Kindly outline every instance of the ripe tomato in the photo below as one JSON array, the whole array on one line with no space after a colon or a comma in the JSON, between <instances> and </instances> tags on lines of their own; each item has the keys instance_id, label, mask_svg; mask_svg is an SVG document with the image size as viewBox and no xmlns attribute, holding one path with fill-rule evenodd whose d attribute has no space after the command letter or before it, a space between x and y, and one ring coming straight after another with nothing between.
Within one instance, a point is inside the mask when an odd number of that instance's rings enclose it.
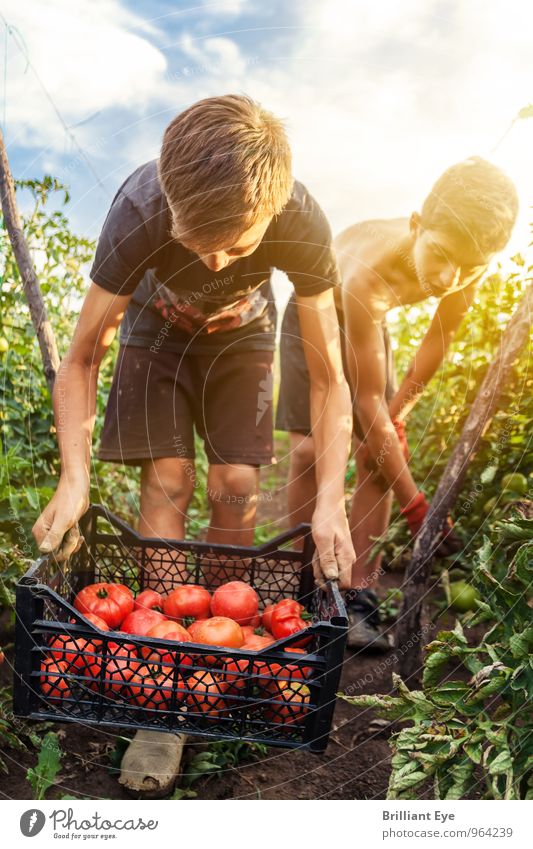
<instances>
[{"instance_id":1,"label":"ripe tomato","mask_svg":"<svg viewBox=\"0 0 533 849\"><path fill-rule=\"evenodd\" d=\"M146 636L149 630L165 620L163 614L151 609L139 609L130 613L123 621L120 627L120 632L134 634L140 636Z\"/></svg>"},{"instance_id":2,"label":"ripe tomato","mask_svg":"<svg viewBox=\"0 0 533 849\"><path fill-rule=\"evenodd\" d=\"M169 710L171 703L173 676L173 667L154 665L149 664L140 664L138 670L128 682L127 689L123 690L123 695L134 699L142 707L148 710ZM182 679L177 678L176 703L180 703L184 696L184 683Z\"/></svg>"},{"instance_id":3,"label":"ripe tomato","mask_svg":"<svg viewBox=\"0 0 533 849\"><path fill-rule=\"evenodd\" d=\"M105 664L104 683L104 693L110 695L121 695L124 688L135 674L141 664L136 656L134 648L130 643L122 645L110 642L107 647L107 653L99 656L85 668L84 673L88 679L87 686L95 692L100 692L100 675Z\"/></svg>"},{"instance_id":4,"label":"ripe tomato","mask_svg":"<svg viewBox=\"0 0 533 849\"><path fill-rule=\"evenodd\" d=\"M147 589L140 593L134 600L134 610L141 609L151 609L163 613L163 598L161 594L151 589Z\"/></svg>"},{"instance_id":5,"label":"ripe tomato","mask_svg":"<svg viewBox=\"0 0 533 849\"><path fill-rule=\"evenodd\" d=\"M297 613L287 606L277 606L272 613L271 621L272 627L272 633L275 639L278 640L306 630L308 626L306 621ZM303 647L310 641L310 636L294 643L294 646Z\"/></svg>"},{"instance_id":6,"label":"ripe tomato","mask_svg":"<svg viewBox=\"0 0 533 849\"><path fill-rule=\"evenodd\" d=\"M234 620L240 625L250 625L258 614L259 598L255 590L249 585L241 581L231 581L217 588L213 595L211 603L211 611L214 616L226 617Z\"/></svg>"},{"instance_id":7,"label":"ripe tomato","mask_svg":"<svg viewBox=\"0 0 533 849\"><path fill-rule=\"evenodd\" d=\"M70 670L79 670L94 659L91 656L82 654L82 652L95 652L95 646L92 642L81 637L72 637L66 634L62 634L53 638L50 643L50 655L56 662L65 662Z\"/></svg>"},{"instance_id":8,"label":"ripe tomato","mask_svg":"<svg viewBox=\"0 0 533 849\"><path fill-rule=\"evenodd\" d=\"M275 642L274 638L270 635L265 635L261 636L257 635L253 635L253 636L246 640L242 648L252 651L259 651Z\"/></svg>"},{"instance_id":9,"label":"ripe tomato","mask_svg":"<svg viewBox=\"0 0 533 849\"><path fill-rule=\"evenodd\" d=\"M262 616L262 624L267 631L272 632L272 615L275 609L285 607L294 611L298 616L304 611L304 607L300 603L293 599L282 599L281 601L274 604L267 605L264 610Z\"/></svg>"},{"instance_id":10,"label":"ripe tomato","mask_svg":"<svg viewBox=\"0 0 533 849\"><path fill-rule=\"evenodd\" d=\"M230 618L219 616L214 617L198 622L194 628L193 635L194 641L203 644L232 648L241 648L244 642L244 639L240 625Z\"/></svg>"},{"instance_id":11,"label":"ripe tomato","mask_svg":"<svg viewBox=\"0 0 533 849\"><path fill-rule=\"evenodd\" d=\"M302 681L308 680L312 674L312 667L300 666L295 663L283 664L276 664L264 662L260 663L256 663L259 688L262 693L275 693L279 687L283 687L287 682ZM297 653L305 655L305 650L292 647L284 651L288 653Z\"/></svg>"},{"instance_id":12,"label":"ripe tomato","mask_svg":"<svg viewBox=\"0 0 533 849\"><path fill-rule=\"evenodd\" d=\"M153 627L145 636L180 642L191 642L191 634L178 623L168 620L164 620ZM177 656L176 651L164 651L146 646L142 646L140 650L142 657L149 662L153 662L157 661L164 664L173 665ZM192 658L186 655L181 657L181 664L189 666L192 665Z\"/></svg>"},{"instance_id":13,"label":"ripe tomato","mask_svg":"<svg viewBox=\"0 0 533 849\"><path fill-rule=\"evenodd\" d=\"M194 585L182 585L171 591L163 600L163 608L165 615L169 618L180 622L180 624L184 624L183 619L188 620L186 624L188 625L190 620L199 620L208 618L210 614L211 595L205 588Z\"/></svg>"},{"instance_id":14,"label":"ripe tomato","mask_svg":"<svg viewBox=\"0 0 533 849\"><path fill-rule=\"evenodd\" d=\"M305 718L309 710L310 696L310 690L305 684L296 681L278 685L276 690L271 696L271 702L265 705L264 710L265 719L275 723L294 724L302 722Z\"/></svg>"},{"instance_id":15,"label":"ripe tomato","mask_svg":"<svg viewBox=\"0 0 533 849\"><path fill-rule=\"evenodd\" d=\"M63 662L58 662L51 657L41 663L41 675L40 679L41 691L44 696L55 698L67 698L71 695L68 677L69 665Z\"/></svg>"},{"instance_id":16,"label":"ripe tomato","mask_svg":"<svg viewBox=\"0 0 533 849\"><path fill-rule=\"evenodd\" d=\"M117 628L125 617L133 610L134 601L131 591L123 585L100 582L86 587L79 592L74 601L74 607L83 614L92 613L104 620L111 629Z\"/></svg>"},{"instance_id":17,"label":"ripe tomato","mask_svg":"<svg viewBox=\"0 0 533 849\"><path fill-rule=\"evenodd\" d=\"M221 677L212 674L206 671L205 672L199 671L187 679L187 689L191 691L187 695L185 700L187 705L192 712L207 714L214 717L219 716L227 710L227 703L224 696L227 691L227 685Z\"/></svg>"}]
</instances>

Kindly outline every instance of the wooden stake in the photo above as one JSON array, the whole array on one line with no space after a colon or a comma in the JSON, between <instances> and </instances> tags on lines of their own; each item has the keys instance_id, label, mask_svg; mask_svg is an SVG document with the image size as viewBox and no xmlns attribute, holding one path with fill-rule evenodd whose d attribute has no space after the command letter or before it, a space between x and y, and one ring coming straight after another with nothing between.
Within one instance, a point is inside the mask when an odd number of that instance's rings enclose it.
<instances>
[{"instance_id":1,"label":"wooden stake","mask_svg":"<svg viewBox=\"0 0 533 849\"><path fill-rule=\"evenodd\" d=\"M498 353L490 365L459 438L441 478L424 523L416 540L411 561L406 570L404 595L398 623L396 642L396 656L400 674L406 680L419 678L422 665L422 647L425 642L421 630L421 610L427 591L433 552L443 525L452 508L461 489L468 467L481 438L495 411L500 394L508 379L513 365L527 342L533 308L533 288L530 281L521 301L503 333Z\"/></svg>"},{"instance_id":2,"label":"wooden stake","mask_svg":"<svg viewBox=\"0 0 533 849\"><path fill-rule=\"evenodd\" d=\"M0 187L1 201L5 224L10 240L21 277L33 324L35 328L41 351L45 375L51 394L60 360L54 333L48 317L36 273L26 239L24 235L16 201L15 189L2 133L0 132Z\"/></svg>"}]
</instances>

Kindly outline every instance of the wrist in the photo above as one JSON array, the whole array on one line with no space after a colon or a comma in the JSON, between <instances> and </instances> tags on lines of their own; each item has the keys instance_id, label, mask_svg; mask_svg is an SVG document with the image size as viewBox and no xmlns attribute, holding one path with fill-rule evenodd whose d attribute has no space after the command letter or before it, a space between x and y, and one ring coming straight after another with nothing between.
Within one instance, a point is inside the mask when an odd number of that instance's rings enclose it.
<instances>
[{"instance_id":1,"label":"wrist","mask_svg":"<svg viewBox=\"0 0 533 849\"><path fill-rule=\"evenodd\" d=\"M66 470L61 472L58 485L58 489L61 488L76 489L79 491L89 492L90 486L90 477L87 471L84 470L80 471Z\"/></svg>"}]
</instances>

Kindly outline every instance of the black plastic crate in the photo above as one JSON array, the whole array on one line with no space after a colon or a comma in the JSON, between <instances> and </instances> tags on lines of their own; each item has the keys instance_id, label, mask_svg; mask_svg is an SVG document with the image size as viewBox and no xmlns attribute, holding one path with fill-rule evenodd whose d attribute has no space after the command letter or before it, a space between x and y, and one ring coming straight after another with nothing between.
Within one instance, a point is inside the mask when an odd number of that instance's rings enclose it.
<instances>
[{"instance_id":1,"label":"black plastic crate","mask_svg":"<svg viewBox=\"0 0 533 849\"><path fill-rule=\"evenodd\" d=\"M16 624L14 714L36 720L64 721L136 729L140 728L260 742L283 747L304 747L319 753L327 746L347 635L346 611L337 586L330 583L325 591L314 587L311 563L314 546L309 525L300 525L257 548L144 538L102 506L93 504L79 523L85 540L80 549L66 563L58 564L49 556L39 558L19 581L16 591ZM135 594L148 587L165 593L184 583L200 584L211 591L223 582L240 578L255 587L263 606L289 596L297 599L313 614L304 655L296 649L297 637L285 638L260 651L229 649L100 631L72 607L73 598L82 587L99 581L125 583ZM49 657L70 664L67 671L41 664ZM292 540L304 536L303 552L289 549ZM150 669L142 667L136 677L140 656L151 655ZM275 683L280 680L291 682L283 691Z\"/></svg>"}]
</instances>

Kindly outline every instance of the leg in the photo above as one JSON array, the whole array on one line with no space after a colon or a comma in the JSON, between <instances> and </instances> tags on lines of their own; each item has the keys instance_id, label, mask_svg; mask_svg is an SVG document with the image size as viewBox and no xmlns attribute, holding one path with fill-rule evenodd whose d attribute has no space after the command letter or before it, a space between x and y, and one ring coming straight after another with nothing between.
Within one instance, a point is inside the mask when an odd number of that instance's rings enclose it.
<instances>
[{"instance_id":1,"label":"leg","mask_svg":"<svg viewBox=\"0 0 533 849\"><path fill-rule=\"evenodd\" d=\"M287 485L287 494L289 517L289 523L291 527L303 522L310 524L315 507L316 493L315 460L313 438L294 431L290 433L290 461ZM303 545L303 537L294 541L294 547L298 549Z\"/></svg>"},{"instance_id":2,"label":"leg","mask_svg":"<svg viewBox=\"0 0 533 849\"><path fill-rule=\"evenodd\" d=\"M208 481L208 494L211 507L211 519L207 535L207 541L215 543L240 545L248 547L253 544L259 482L259 468L243 464L213 464L209 466ZM206 563L206 572L211 588L227 581L236 580L246 580L246 570L249 564L247 558L219 557L218 564Z\"/></svg>"},{"instance_id":3,"label":"leg","mask_svg":"<svg viewBox=\"0 0 533 849\"><path fill-rule=\"evenodd\" d=\"M177 539L184 539L186 512L193 492L194 482L194 463L191 459L167 457L150 460L143 460L141 468L141 487L139 533L144 536ZM147 582L147 586L168 592L176 582L176 575L170 575L168 564L161 563L160 567L154 563L147 565L156 581ZM148 554L154 553L148 548Z\"/></svg>"},{"instance_id":4,"label":"leg","mask_svg":"<svg viewBox=\"0 0 533 849\"><path fill-rule=\"evenodd\" d=\"M209 542L248 546L253 544L259 482L259 467L242 464L213 464L209 466L208 481L208 494L211 507L211 519L207 536Z\"/></svg>"},{"instance_id":5,"label":"leg","mask_svg":"<svg viewBox=\"0 0 533 849\"><path fill-rule=\"evenodd\" d=\"M383 479L366 469L362 459L361 442L355 439L356 445L357 484L352 499L349 519L353 542L357 559L352 574L352 587L359 589L376 587L381 571L381 554L371 560L370 553L374 543L373 537L379 537L385 533L389 524L392 502L392 491L383 487Z\"/></svg>"}]
</instances>

